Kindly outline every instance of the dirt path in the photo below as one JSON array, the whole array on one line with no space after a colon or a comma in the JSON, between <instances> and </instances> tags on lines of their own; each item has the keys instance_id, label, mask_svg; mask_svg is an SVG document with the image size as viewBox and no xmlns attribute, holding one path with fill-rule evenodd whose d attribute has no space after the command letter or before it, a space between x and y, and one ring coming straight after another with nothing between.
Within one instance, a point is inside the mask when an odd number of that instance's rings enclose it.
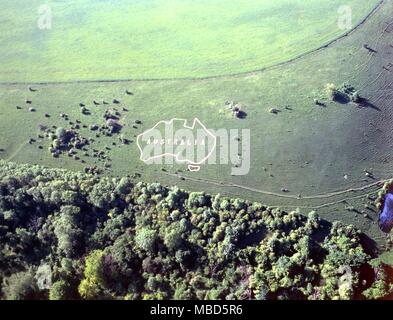
<instances>
[{"instance_id":1,"label":"dirt path","mask_svg":"<svg viewBox=\"0 0 393 320\"><path fill-rule=\"evenodd\" d=\"M26 143L22 143L7 159L3 159L6 161L11 161L24 147L28 144Z\"/></svg>"},{"instance_id":2,"label":"dirt path","mask_svg":"<svg viewBox=\"0 0 393 320\"><path fill-rule=\"evenodd\" d=\"M299 200L324 199L329 198L348 193L353 192L359 192L364 191L371 188L375 186L381 186L390 179L379 180L364 186L355 188L350 188L342 190L335 191L323 194L312 195L306 196L303 195L299 196L285 194L262 190L233 183L229 183L207 179L202 179L189 177L184 175L174 174L166 172L165 174L171 176L181 178L192 181L206 183L223 187L231 187L243 189L245 190L272 196L283 198Z\"/></svg>"},{"instance_id":3,"label":"dirt path","mask_svg":"<svg viewBox=\"0 0 393 320\"><path fill-rule=\"evenodd\" d=\"M362 194L333 201L320 204L321 205L311 206L285 205L287 204L270 206L270 207L275 208L279 207L290 208L308 209L315 210L346 202L349 200L353 200L361 198L367 195L376 194L386 181L390 181L390 179L379 180L369 184L360 187L344 189L322 194L303 196L298 196L272 192L258 189L237 184L231 183L227 183L213 180L205 179L193 178L188 176L177 174L170 173L166 172L166 175L196 182L209 184L218 186L220 187L237 188L262 194L272 196L279 198L292 199L298 201L306 200L325 199L331 198L349 193L362 192ZM363 192L370 189L374 187L378 187L378 190L372 190L365 192Z\"/></svg>"}]
</instances>

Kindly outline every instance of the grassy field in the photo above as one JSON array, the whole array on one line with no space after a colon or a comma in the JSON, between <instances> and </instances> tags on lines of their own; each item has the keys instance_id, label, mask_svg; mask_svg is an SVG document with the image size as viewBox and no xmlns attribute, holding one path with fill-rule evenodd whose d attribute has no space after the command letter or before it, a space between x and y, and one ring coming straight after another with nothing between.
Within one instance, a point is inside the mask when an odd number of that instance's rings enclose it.
<instances>
[{"instance_id":1,"label":"grassy field","mask_svg":"<svg viewBox=\"0 0 393 320\"><path fill-rule=\"evenodd\" d=\"M101 167L108 161L112 164L105 173L111 175L138 175L137 180L156 181L170 185L178 185L189 190L201 190L259 201L268 205L291 209L302 208L303 212L314 210L330 221L337 220L355 224L376 241L381 242L385 239L377 226L378 212L369 205L368 195L372 197L379 189L377 181L390 178L393 167L393 139L391 106L393 102L391 73L393 34L392 1L385 1L384 5L357 30L327 48L290 63L261 72L210 79L115 82L111 83L69 83L32 85L37 91L31 92L25 84L0 84L0 158L23 163L29 162L81 171L87 166L97 165ZM208 128L251 129L251 171L247 176L235 177L230 175L231 165L206 165L197 173L186 172L184 165L167 168L167 172L161 171L161 166L148 166L138 159L140 155L135 142L136 136L160 121L175 118L192 119L197 116ZM50 144L49 140L38 138L40 125L69 128L80 120L79 135L95 138L85 157L80 151L81 162L63 155L56 159L47 150ZM126 146L118 142L118 137L95 136L89 128L92 124L102 124L105 110L118 108L124 128L121 133L134 142ZM339 85L344 82L352 84L362 96L370 100L370 104L361 108L351 103L345 104L328 102L323 91L327 83ZM237 119L220 112L229 99L243 104L248 116L244 119ZM101 160L92 156L94 149L104 151L109 160ZM38 64L31 64L28 75L35 78ZM79 103L85 103L91 115L82 115ZM325 107L315 105L314 98L327 102ZM362 47L366 43L377 52L373 53ZM365 177L365 169L372 171L374 177ZM69 120L62 119L59 113L68 113ZM282 110L277 114L269 113L270 108ZM185 180L175 175L178 169ZM289 193L281 193L282 188L288 189ZM135 126L135 120L139 120L143 123ZM30 137L37 141L28 144ZM112 104L114 98L121 103ZM132 91L133 95L126 94L126 90ZM33 106L36 112L28 111Z\"/></svg>"},{"instance_id":2,"label":"grassy field","mask_svg":"<svg viewBox=\"0 0 393 320\"><path fill-rule=\"evenodd\" d=\"M319 47L347 31L339 28L338 23L340 5L351 6L354 25L367 15L376 4L378 0L249 0L243 1L213 0L153 0L115 1L81 0L64 1L54 0L46 2L52 10L52 29L43 31L36 26L39 16L38 9L43 3L38 0L27 1L1 1L0 22L1 26L0 41L0 82L56 81L110 79L190 78L232 74L256 70L282 62Z\"/></svg>"}]
</instances>

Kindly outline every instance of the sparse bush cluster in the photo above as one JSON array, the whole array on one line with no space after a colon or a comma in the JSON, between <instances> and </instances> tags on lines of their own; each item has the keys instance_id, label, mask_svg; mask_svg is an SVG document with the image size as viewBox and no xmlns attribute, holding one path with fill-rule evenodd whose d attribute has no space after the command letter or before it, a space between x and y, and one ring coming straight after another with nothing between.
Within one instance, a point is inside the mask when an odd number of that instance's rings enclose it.
<instances>
[{"instance_id":1,"label":"sparse bush cluster","mask_svg":"<svg viewBox=\"0 0 393 320\"><path fill-rule=\"evenodd\" d=\"M248 114L244 111L244 107L242 104L234 102L235 101L226 101L225 105L225 109L231 113L233 117L241 119L245 118L247 115Z\"/></svg>"},{"instance_id":2,"label":"sparse bush cluster","mask_svg":"<svg viewBox=\"0 0 393 320\"><path fill-rule=\"evenodd\" d=\"M359 231L353 227L336 223L328 229L313 211L307 217L297 212L286 212L256 203L197 192L187 192L176 187L169 188L157 183L136 183L127 178L100 177L62 170L0 162L0 270L1 298L6 299L253 299L328 299L379 298L389 291L388 277L384 276L384 268L379 268L376 274L368 264L371 259L364 251L359 238ZM364 270L370 270L376 282L364 284Z\"/></svg>"},{"instance_id":3,"label":"sparse bush cluster","mask_svg":"<svg viewBox=\"0 0 393 320\"><path fill-rule=\"evenodd\" d=\"M330 83L326 85L325 91L327 96L329 100L335 101L343 103L353 102L354 103L360 103L362 98L360 96L358 92L352 85L344 83L341 87L337 87L332 83Z\"/></svg>"},{"instance_id":4,"label":"sparse bush cluster","mask_svg":"<svg viewBox=\"0 0 393 320\"><path fill-rule=\"evenodd\" d=\"M105 124L100 127L99 130L104 134L110 136L111 134L120 132L122 128L122 126L119 121L120 119L121 113L116 110L109 109L104 113Z\"/></svg>"},{"instance_id":5,"label":"sparse bush cluster","mask_svg":"<svg viewBox=\"0 0 393 320\"><path fill-rule=\"evenodd\" d=\"M89 144L89 140L80 136L77 132L71 129L67 130L61 127L56 129L55 134L49 134L49 138L53 141L49 149L49 150L54 157L58 157L61 153L67 153L71 156L75 156L75 149L81 149Z\"/></svg>"}]
</instances>

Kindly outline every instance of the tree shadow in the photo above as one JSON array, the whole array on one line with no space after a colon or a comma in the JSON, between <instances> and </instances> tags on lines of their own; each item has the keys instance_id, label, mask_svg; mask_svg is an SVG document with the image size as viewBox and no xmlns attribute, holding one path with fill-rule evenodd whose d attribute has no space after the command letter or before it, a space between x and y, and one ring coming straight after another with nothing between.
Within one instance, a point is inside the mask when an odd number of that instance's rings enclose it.
<instances>
[{"instance_id":1,"label":"tree shadow","mask_svg":"<svg viewBox=\"0 0 393 320\"><path fill-rule=\"evenodd\" d=\"M239 246L241 249L252 246L258 245L267 235L268 231L266 227L264 226L263 226L258 229L258 230L247 236L242 239L239 240Z\"/></svg>"},{"instance_id":2,"label":"tree shadow","mask_svg":"<svg viewBox=\"0 0 393 320\"><path fill-rule=\"evenodd\" d=\"M240 119L245 119L247 117L247 113L245 111L241 110L236 113L236 117Z\"/></svg>"},{"instance_id":3,"label":"tree shadow","mask_svg":"<svg viewBox=\"0 0 393 320\"><path fill-rule=\"evenodd\" d=\"M315 231L313 233L311 236L311 238L315 241L319 243L322 243L328 235L329 235L332 224L332 223L326 220L321 219L320 223L320 227Z\"/></svg>"},{"instance_id":4,"label":"tree shadow","mask_svg":"<svg viewBox=\"0 0 393 320\"><path fill-rule=\"evenodd\" d=\"M378 53L378 51L370 47L369 47L366 43L363 47L367 50L372 53Z\"/></svg>"},{"instance_id":5,"label":"tree shadow","mask_svg":"<svg viewBox=\"0 0 393 320\"><path fill-rule=\"evenodd\" d=\"M334 101L341 104L347 104L351 101L349 96L347 94L340 92L336 92L334 96Z\"/></svg>"},{"instance_id":6,"label":"tree shadow","mask_svg":"<svg viewBox=\"0 0 393 320\"><path fill-rule=\"evenodd\" d=\"M361 232L360 237L360 242L362 245L364 249L365 253L366 253L372 257L376 257L379 253L379 250L378 245L375 241L365 234Z\"/></svg>"},{"instance_id":7,"label":"tree shadow","mask_svg":"<svg viewBox=\"0 0 393 320\"><path fill-rule=\"evenodd\" d=\"M358 105L361 108L369 108L373 109L377 111L381 111L381 109L379 108L368 100L369 99L364 98L360 97L362 98L359 98Z\"/></svg>"}]
</instances>

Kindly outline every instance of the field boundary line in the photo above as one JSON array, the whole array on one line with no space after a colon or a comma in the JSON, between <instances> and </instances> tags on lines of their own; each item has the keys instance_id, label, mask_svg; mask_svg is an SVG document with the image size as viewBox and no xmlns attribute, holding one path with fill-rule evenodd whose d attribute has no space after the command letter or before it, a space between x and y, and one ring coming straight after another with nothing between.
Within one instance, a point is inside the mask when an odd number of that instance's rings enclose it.
<instances>
[{"instance_id":1,"label":"field boundary line","mask_svg":"<svg viewBox=\"0 0 393 320\"><path fill-rule=\"evenodd\" d=\"M272 69L290 64L298 60L323 50L327 48L356 31L372 17L388 0L380 0L370 12L359 22L351 29L322 45L316 48L303 53L293 58L259 69L230 74L226 74L201 77L191 77L157 78L135 79L112 79L80 80L58 81L42 81L30 82L18 81L0 82L0 86L7 85L52 85L73 84L96 83L105 83L140 82L167 81L198 81L219 79L251 75L264 72Z\"/></svg>"}]
</instances>

